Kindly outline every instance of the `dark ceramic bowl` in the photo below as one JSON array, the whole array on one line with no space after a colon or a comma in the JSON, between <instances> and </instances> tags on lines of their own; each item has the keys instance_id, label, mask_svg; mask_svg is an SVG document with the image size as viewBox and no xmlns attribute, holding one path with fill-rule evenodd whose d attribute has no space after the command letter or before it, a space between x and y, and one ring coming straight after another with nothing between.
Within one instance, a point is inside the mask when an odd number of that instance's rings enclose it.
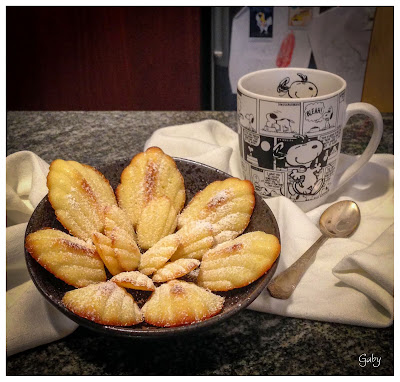
<instances>
[{"instance_id":1,"label":"dark ceramic bowl","mask_svg":"<svg viewBox=\"0 0 400 382\"><path fill-rule=\"evenodd\" d=\"M157 338L192 332L207 328L222 321L235 314L249 305L264 289L272 277L276 269L279 257L270 269L259 279L245 287L225 292L216 293L225 297L225 303L223 309L219 314L204 321L188 325L171 328L159 328L144 323L128 327L101 325L79 316L66 309L62 302L62 298L67 291L74 289L48 272L33 259L25 249L25 256L28 269L33 282L46 299L73 321L83 326L105 334L117 335L117 336ZM228 174L206 165L184 159L174 158L180 171L184 177L186 190L187 202L199 191L203 189L211 182L228 178ZM279 229L274 216L265 202L256 193L256 203L250 223L245 232L256 231L262 231L275 235L280 239ZM54 211L46 196L39 204L33 213L27 227L26 235L45 227L51 227L66 231L55 217ZM99 169L110 182L114 190L119 183L121 171L129 164L131 160L123 160ZM150 296L150 292L136 291L130 291L138 304L140 308ZM186 281L194 281L189 277Z\"/></svg>"}]
</instances>

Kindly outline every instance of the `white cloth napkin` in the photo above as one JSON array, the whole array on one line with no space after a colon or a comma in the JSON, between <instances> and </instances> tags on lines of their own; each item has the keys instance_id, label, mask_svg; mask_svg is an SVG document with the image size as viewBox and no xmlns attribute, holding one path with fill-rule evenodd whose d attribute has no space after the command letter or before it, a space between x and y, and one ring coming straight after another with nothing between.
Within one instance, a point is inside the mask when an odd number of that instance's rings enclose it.
<instances>
[{"instance_id":1,"label":"white cloth napkin","mask_svg":"<svg viewBox=\"0 0 400 382\"><path fill-rule=\"evenodd\" d=\"M394 199L393 182L394 172L393 155L376 153L354 178L335 194L331 195L326 204L306 213L290 200L284 197L265 199L277 220L280 229L282 248L276 275L290 265L311 246L320 235L318 224L320 215L331 204L339 200L352 199L359 205L362 216L360 226L351 238L343 239L329 239L318 252L315 260L288 301L271 298L267 289L248 307L251 309L286 316L358 325L369 327L385 327L392 324L394 307L394 243ZM158 146L171 156L186 158L208 164L237 177L242 177L237 134L225 125L215 120L206 120L195 123L158 129L145 144L145 149L151 146ZM341 154L339 163L338 174L355 161L356 157Z\"/></svg>"},{"instance_id":2,"label":"white cloth napkin","mask_svg":"<svg viewBox=\"0 0 400 382\"><path fill-rule=\"evenodd\" d=\"M362 215L360 227L351 239L331 239L326 242L290 299L285 301L273 299L266 290L250 305L250 309L288 316L374 327L390 326L393 320L393 155L375 155L355 178L337 195L333 195L327 204L305 214L294 204L283 196L266 200L277 219L281 233L282 249L278 273L300 256L319 236L317 225L319 217L327 205L337 200L351 198L359 204ZM9 155L6 160L7 222L6 238L7 250L7 355L11 355L61 338L73 332L78 325L66 317L44 299L30 280L24 257L24 235L28 221L34 209L47 192L46 179L49 165L32 152L24 151ZM216 167L234 176L241 177L240 161L237 134L226 126L216 120L206 120L197 123L158 129L146 143L145 149L151 146L159 146L169 155L191 159ZM356 159L342 154L340 167L344 169Z\"/></svg>"},{"instance_id":3,"label":"white cloth napkin","mask_svg":"<svg viewBox=\"0 0 400 382\"><path fill-rule=\"evenodd\" d=\"M28 221L35 207L47 193L46 181L49 165L35 154L28 151L21 151L8 156L6 160L6 211L7 217L6 240L6 252L7 262L6 266L7 278L6 307L7 311L6 322L6 347L8 356L42 344L48 343L63 337L74 331L79 326L69 319L50 304L45 299L36 288L31 280L26 266L24 254L24 236Z\"/></svg>"}]
</instances>

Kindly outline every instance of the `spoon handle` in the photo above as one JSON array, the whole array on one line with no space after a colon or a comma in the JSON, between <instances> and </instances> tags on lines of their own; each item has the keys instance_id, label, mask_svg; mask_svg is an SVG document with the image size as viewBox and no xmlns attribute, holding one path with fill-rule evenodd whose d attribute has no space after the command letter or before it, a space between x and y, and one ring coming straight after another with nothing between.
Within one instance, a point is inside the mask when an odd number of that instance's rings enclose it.
<instances>
[{"instance_id":1,"label":"spoon handle","mask_svg":"<svg viewBox=\"0 0 400 382\"><path fill-rule=\"evenodd\" d=\"M325 235L322 235L301 257L288 268L275 277L268 285L268 289L272 297L280 299L288 299L291 295L309 266L316 253L321 246L329 237Z\"/></svg>"}]
</instances>

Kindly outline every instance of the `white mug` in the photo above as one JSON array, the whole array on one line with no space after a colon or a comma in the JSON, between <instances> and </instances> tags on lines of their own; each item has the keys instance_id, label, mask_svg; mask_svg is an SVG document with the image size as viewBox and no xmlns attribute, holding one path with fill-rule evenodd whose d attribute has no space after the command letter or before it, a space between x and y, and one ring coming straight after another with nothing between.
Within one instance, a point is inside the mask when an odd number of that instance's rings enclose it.
<instances>
[{"instance_id":1,"label":"white mug","mask_svg":"<svg viewBox=\"0 0 400 382\"><path fill-rule=\"evenodd\" d=\"M378 147L383 131L382 115L373 105L365 103L346 104L346 81L333 73L313 69L299 68L277 68L252 72L239 79L237 89L237 119L243 177L253 182L256 192L264 198L283 195L296 202L303 211L308 211L323 203L329 194L341 187L366 164ZM356 114L364 114L371 118L374 127L370 142L359 159L346 169L339 179L335 179L344 128L349 118Z\"/></svg>"}]
</instances>

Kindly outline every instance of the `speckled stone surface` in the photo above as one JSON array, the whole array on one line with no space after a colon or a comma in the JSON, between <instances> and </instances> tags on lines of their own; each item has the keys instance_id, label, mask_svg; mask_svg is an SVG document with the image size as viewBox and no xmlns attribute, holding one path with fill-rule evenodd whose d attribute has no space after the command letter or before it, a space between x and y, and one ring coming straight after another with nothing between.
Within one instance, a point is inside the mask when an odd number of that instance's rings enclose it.
<instances>
[{"instance_id":1,"label":"speckled stone surface","mask_svg":"<svg viewBox=\"0 0 400 382\"><path fill-rule=\"evenodd\" d=\"M394 375L394 328L375 329L291 318L245 310L205 332L166 340L129 340L125 338L108 337L81 327L66 338L8 357L6 369L7 375L247 375ZM22 150L31 150L48 162L58 158L77 160L97 167L114 161L132 156L141 151L145 142L155 130L161 127L200 121L206 119L215 119L235 129L235 112L114 112L7 112L7 155ZM349 154L359 155L367 144L371 131L371 123L362 116L354 116L345 130L342 151ZM379 153L393 153L393 114L384 114L384 136L378 149ZM378 368L369 363L364 367L360 366L359 357L363 354L382 358Z\"/></svg>"}]
</instances>

